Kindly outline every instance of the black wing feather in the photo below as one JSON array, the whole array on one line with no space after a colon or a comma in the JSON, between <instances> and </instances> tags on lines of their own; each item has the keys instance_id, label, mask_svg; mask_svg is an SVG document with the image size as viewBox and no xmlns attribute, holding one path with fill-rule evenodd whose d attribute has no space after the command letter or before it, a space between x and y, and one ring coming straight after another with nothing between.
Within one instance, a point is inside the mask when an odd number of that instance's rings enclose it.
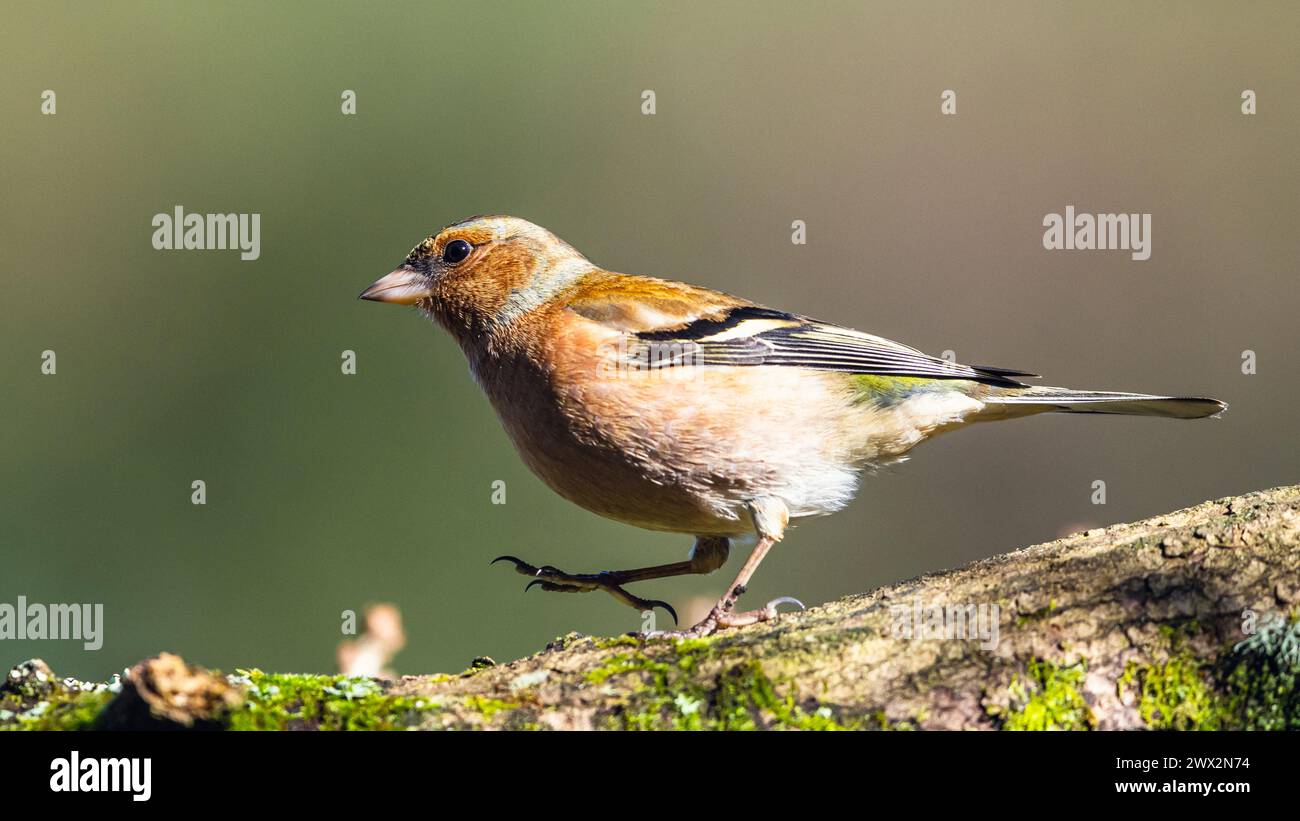
<instances>
[{"instance_id":1,"label":"black wing feather","mask_svg":"<svg viewBox=\"0 0 1300 821\"><path fill-rule=\"evenodd\" d=\"M651 367L677 366L684 364L742 366L785 366L850 373L965 380L1006 387L1026 387L1012 376L1036 376L1028 372L1002 368L962 365L938 358L893 341L789 313L756 306L740 306L719 319L699 319L677 330L648 331L633 335L643 349L673 345L674 355L666 356L638 351Z\"/></svg>"}]
</instances>

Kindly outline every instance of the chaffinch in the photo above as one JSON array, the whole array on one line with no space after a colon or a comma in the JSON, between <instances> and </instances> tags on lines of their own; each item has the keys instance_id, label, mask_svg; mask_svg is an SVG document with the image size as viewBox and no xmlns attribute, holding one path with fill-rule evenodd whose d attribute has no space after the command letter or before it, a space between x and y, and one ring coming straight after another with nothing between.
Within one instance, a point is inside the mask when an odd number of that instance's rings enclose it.
<instances>
[{"instance_id":1,"label":"chaffinch","mask_svg":"<svg viewBox=\"0 0 1300 821\"><path fill-rule=\"evenodd\" d=\"M759 564L792 520L835 512L852 500L862 471L901 460L927 438L977 421L1003 419L1050 411L1123 414L1189 419L1216 415L1227 407L1217 400L1027 386L1023 370L955 364L892 341L689 284L603 270L544 228L510 216L478 216L453 224L415 247L400 266L365 289L362 299L416 306L454 336L519 454L531 470L557 493L592 512L639 527L696 536L687 561L623 571L573 574L503 556L544 590L574 592L601 590L640 610L668 604L635 596L623 588L629 582L714 571L726 561L732 538L756 532L758 541L737 576L705 620L678 635L698 636L774 618L786 596L755 610L737 613L735 605Z\"/></svg>"}]
</instances>

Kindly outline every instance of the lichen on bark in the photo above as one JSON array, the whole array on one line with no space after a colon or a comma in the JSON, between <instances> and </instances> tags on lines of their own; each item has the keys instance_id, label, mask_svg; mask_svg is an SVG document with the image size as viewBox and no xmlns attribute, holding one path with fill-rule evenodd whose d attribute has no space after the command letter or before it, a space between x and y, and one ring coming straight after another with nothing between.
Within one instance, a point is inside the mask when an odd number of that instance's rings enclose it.
<instances>
[{"instance_id":1,"label":"lichen on bark","mask_svg":"<svg viewBox=\"0 0 1300 821\"><path fill-rule=\"evenodd\" d=\"M251 729L1160 729L1300 728L1300 485L1213 501L1147 520L1095 530L839 600L764 624L685 642L565 635L535 655L507 664L478 663L462 673L402 677L392 682L346 676L271 674L248 670L219 678L229 689L203 678L207 671L170 669L166 685L132 701L133 677L114 687L57 680L39 661L17 666L0 688L0 729L178 723L171 692L198 693L208 712L192 721L200 726ZM928 607L996 606L998 640L907 638L894 627L919 602Z\"/></svg>"}]
</instances>

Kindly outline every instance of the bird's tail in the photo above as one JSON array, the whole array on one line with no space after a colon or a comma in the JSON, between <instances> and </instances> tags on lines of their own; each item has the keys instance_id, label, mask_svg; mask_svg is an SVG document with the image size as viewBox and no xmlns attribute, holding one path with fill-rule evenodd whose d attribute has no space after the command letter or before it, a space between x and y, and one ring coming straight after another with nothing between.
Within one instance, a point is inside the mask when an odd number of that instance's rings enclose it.
<instances>
[{"instance_id":1,"label":"bird's tail","mask_svg":"<svg viewBox=\"0 0 1300 821\"><path fill-rule=\"evenodd\" d=\"M1131 415L1183 419L1191 419L1215 416L1227 409L1226 403L1210 398L1161 396L1131 393L1075 390L1055 387L1037 386L1033 387L1004 387L990 388L988 393L980 399L986 404L985 416L990 417L1018 416L1046 412L1093 413Z\"/></svg>"}]
</instances>

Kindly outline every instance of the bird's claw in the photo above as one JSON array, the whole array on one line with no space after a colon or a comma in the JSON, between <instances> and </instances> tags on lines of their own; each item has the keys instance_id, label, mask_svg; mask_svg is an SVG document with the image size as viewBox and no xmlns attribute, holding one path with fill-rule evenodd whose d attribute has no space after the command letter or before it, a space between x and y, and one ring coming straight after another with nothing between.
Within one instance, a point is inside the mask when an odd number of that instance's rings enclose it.
<instances>
[{"instance_id":1,"label":"bird's claw","mask_svg":"<svg viewBox=\"0 0 1300 821\"><path fill-rule=\"evenodd\" d=\"M665 601L644 599L628 592L617 583L617 575L607 571L591 574L569 574L553 566L547 565L537 567L509 554L495 558L490 564L505 561L513 563L517 573L535 578L524 587L525 592L536 586L544 591L577 593L603 589L616 599L641 612L661 608L672 617L674 624L678 624L678 617L674 608Z\"/></svg>"},{"instance_id":2,"label":"bird's claw","mask_svg":"<svg viewBox=\"0 0 1300 821\"><path fill-rule=\"evenodd\" d=\"M651 610L656 607L662 608L671 616L675 626L679 623L678 615L673 607L665 601L659 600L642 600L645 605L644 610Z\"/></svg>"},{"instance_id":3,"label":"bird's claw","mask_svg":"<svg viewBox=\"0 0 1300 821\"><path fill-rule=\"evenodd\" d=\"M770 601L764 606L764 610L770 613L773 618L778 615L777 606L783 604L791 604L796 606L800 611L806 610L806 606L798 599L790 596L782 596Z\"/></svg>"},{"instance_id":4,"label":"bird's claw","mask_svg":"<svg viewBox=\"0 0 1300 821\"><path fill-rule=\"evenodd\" d=\"M722 629L746 626L762 622L776 620L780 614L778 606L784 604L794 604L801 610L806 609L803 603L794 597L784 596L769 601L761 608L737 613L721 604L715 606L705 618L689 629L677 631L649 631L642 634L645 638L667 639L699 638L711 635Z\"/></svg>"},{"instance_id":5,"label":"bird's claw","mask_svg":"<svg viewBox=\"0 0 1300 821\"><path fill-rule=\"evenodd\" d=\"M534 576L539 574L541 569L530 564L516 557L509 555L496 556L489 564L495 564L502 561L508 561L513 563L516 571L524 575Z\"/></svg>"}]
</instances>

